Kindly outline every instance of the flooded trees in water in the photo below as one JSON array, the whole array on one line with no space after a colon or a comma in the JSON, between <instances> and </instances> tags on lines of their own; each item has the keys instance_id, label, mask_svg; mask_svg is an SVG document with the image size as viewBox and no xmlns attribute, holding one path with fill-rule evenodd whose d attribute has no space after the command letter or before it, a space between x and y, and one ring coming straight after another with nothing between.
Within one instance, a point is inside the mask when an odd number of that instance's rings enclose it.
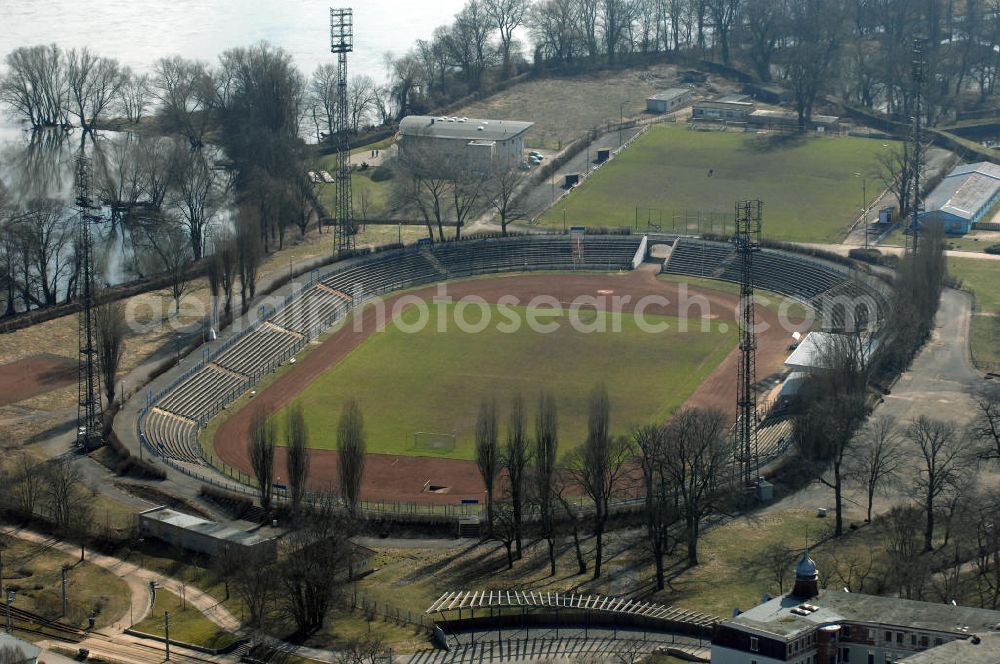
<instances>
[{"instance_id":1,"label":"flooded trees in water","mask_svg":"<svg viewBox=\"0 0 1000 664\"><path fill-rule=\"evenodd\" d=\"M44 46L22 47L12 50L5 58L7 73L0 81L0 100L12 108L16 114L25 120L34 128L58 126L67 124L65 74L63 51L54 44Z\"/></svg>"}]
</instances>

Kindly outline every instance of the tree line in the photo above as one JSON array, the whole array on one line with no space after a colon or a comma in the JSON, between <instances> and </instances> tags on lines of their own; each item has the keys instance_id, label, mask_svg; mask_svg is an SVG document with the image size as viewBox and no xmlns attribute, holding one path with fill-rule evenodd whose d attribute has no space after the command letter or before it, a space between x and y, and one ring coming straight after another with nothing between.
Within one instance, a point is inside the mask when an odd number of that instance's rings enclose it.
<instances>
[{"instance_id":1,"label":"tree line","mask_svg":"<svg viewBox=\"0 0 1000 664\"><path fill-rule=\"evenodd\" d=\"M1000 62L1000 5L994 0L974 0L960 4L938 0L920 3L901 0L470 0L450 24L439 27L430 39L421 39L403 56L391 59L392 86L399 108L409 112L425 112L510 77L515 71L580 68L626 61L631 57L682 53L750 71L758 80L778 83L789 90L802 120L808 119L825 94L834 95L859 106L907 120L912 100L910 73L914 38L924 41L927 122L933 124L968 106L980 104L995 93ZM513 35L519 29L526 30L531 43L521 45ZM523 55L530 49L531 63Z\"/></svg>"}]
</instances>

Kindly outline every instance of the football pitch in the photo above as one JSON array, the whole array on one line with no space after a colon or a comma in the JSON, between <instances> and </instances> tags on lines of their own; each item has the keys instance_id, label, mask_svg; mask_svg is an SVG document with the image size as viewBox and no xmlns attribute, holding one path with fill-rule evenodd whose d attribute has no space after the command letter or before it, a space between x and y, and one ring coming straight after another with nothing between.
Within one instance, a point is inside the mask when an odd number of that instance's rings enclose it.
<instances>
[{"instance_id":1,"label":"football pitch","mask_svg":"<svg viewBox=\"0 0 1000 664\"><path fill-rule=\"evenodd\" d=\"M747 199L764 200L763 236L772 239L839 243L860 214L863 193L861 174L867 178L867 196L869 205L881 188L877 154L894 148L893 141L851 137L806 137L794 135L699 131L683 126L655 126L546 213L541 220L542 224L562 226L564 218L568 225L593 226L634 226L638 217L640 231L648 229L647 222L652 220L666 232L699 233L693 220L699 211L707 221L711 213L731 226L735 201ZM679 218L686 213L692 225L685 228ZM701 231L710 231L706 222Z\"/></svg>"},{"instance_id":2,"label":"football pitch","mask_svg":"<svg viewBox=\"0 0 1000 664\"><path fill-rule=\"evenodd\" d=\"M705 321L690 322L690 331L680 331L677 318L647 314L642 320L631 314L619 314L617 325L612 314L584 313L575 328L564 313L539 319L557 326L554 332L541 333L524 324L530 311L524 307L509 307L524 323L513 334L499 324L507 320L496 305L481 305L463 316L473 324L488 310L492 323L478 333L465 332L455 326L454 305L443 305L450 325L439 331L433 314L430 325L413 332L420 315L416 307L402 311L402 323L372 334L346 358L308 386L293 403L302 403L309 427L311 448L335 449L337 424L344 401L355 397L363 411L369 452L465 459L474 457L474 429L481 399L493 397L497 402L502 443L512 395L519 390L527 405L529 434L532 429L537 399L542 390L554 393L558 406L560 449L563 453L579 445L586 435L587 399L598 380L606 384L611 400L612 431L626 435L634 426L664 418L684 402L737 344L737 332L731 322ZM426 450L414 448L414 432L455 434L455 449ZM274 415L283 441L284 410ZM606 331L581 332L576 327L600 328L600 315ZM665 330L647 332L643 322Z\"/></svg>"}]
</instances>

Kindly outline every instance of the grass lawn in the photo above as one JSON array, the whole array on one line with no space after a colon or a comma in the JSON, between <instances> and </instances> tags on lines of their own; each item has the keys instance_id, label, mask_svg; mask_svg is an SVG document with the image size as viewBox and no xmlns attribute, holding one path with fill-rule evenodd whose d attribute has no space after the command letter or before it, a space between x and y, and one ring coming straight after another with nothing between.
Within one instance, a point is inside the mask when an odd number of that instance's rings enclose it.
<instances>
[{"instance_id":1,"label":"grass lawn","mask_svg":"<svg viewBox=\"0 0 1000 664\"><path fill-rule=\"evenodd\" d=\"M156 592L156 596L151 614L132 628L138 631L161 637L165 637L164 622L164 612L169 612L170 628L170 637L172 641L178 641L208 648L223 648L233 643L239 637L220 629L194 606L184 603L181 597L160 587Z\"/></svg>"},{"instance_id":2,"label":"grass lawn","mask_svg":"<svg viewBox=\"0 0 1000 664\"><path fill-rule=\"evenodd\" d=\"M627 433L633 425L664 418L684 401L736 345L735 329L723 333L714 321L709 333L677 331L677 319L647 316L647 322L667 323L671 328L661 333L644 333L634 315L621 315L619 333L610 318L606 321L607 333L580 333L563 317L538 319L545 322L558 321L558 330L548 335L529 330L524 306L510 308L523 324L517 333L504 333L505 314L496 306L487 307L493 322L479 334L461 332L455 324L454 305L442 306L448 322L447 330L439 333L434 323L411 335L394 325L369 337L358 349L307 388L297 400L303 404L315 448L335 448L336 427L342 403L351 396L358 400L364 413L369 452L411 453L413 432L454 432L457 439L457 449L440 453L448 458L473 459L473 432L481 398L495 396L503 422L511 395L520 389L532 413L539 391L552 390L558 401L562 450L574 448L585 436L587 399L599 376L603 379L612 398L612 425L615 433ZM402 312L402 327L407 330L420 316L416 307ZM481 314L477 307L465 312L465 320L477 323ZM276 414L279 428L284 424L283 412ZM431 310L432 323L438 312Z\"/></svg>"},{"instance_id":3,"label":"grass lawn","mask_svg":"<svg viewBox=\"0 0 1000 664\"><path fill-rule=\"evenodd\" d=\"M948 269L950 274L962 280L963 288L973 291L976 297L975 313L972 320L972 355L978 367L992 371L1000 370L1000 301L1000 289L997 284L997 279L1000 274L1000 262L982 259L948 258Z\"/></svg>"},{"instance_id":4,"label":"grass lawn","mask_svg":"<svg viewBox=\"0 0 1000 664\"><path fill-rule=\"evenodd\" d=\"M109 572L88 562L80 563L78 555L70 555L21 540L5 537L4 541L8 546L3 552L3 575L5 588L16 591L15 607L40 614L50 619L57 619L85 629L89 615L96 615L96 627L101 628L127 617L130 597L127 584ZM67 614L63 617L61 607L61 569L68 564Z\"/></svg>"},{"instance_id":5,"label":"grass lawn","mask_svg":"<svg viewBox=\"0 0 1000 664\"><path fill-rule=\"evenodd\" d=\"M558 150L590 129L606 126L608 122L617 123L621 115L627 118L643 115L647 96L677 85L677 68L669 65L654 65L646 68L606 71L577 76L559 77L544 77L523 82L457 110L451 114L462 117L531 121L534 125L525 136L526 147Z\"/></svg>"},{"instance_id":6,"label":"grass lawn","mask_svg":"<svg viewBox=\"0 0 1000 664\"><path fill-rule=\"evenodd\" d=\"M567 222L576 225L623 226L635 223L636 207L640 208L640 222L645 221L645 210L653 209L652 217L659 219L662 210L663 230L671 230L673 213L715 213L716 218L731 225L735 201L758 198L764 201L763 235L773 239L825 242L840 241L859 213L861 185L854 172L871 172L882 145L880 141L854 137L814 138L693 130L683 126L656 126L542 217L542 224L561 226L565 209Z\"/></svg>"}]
</instances>

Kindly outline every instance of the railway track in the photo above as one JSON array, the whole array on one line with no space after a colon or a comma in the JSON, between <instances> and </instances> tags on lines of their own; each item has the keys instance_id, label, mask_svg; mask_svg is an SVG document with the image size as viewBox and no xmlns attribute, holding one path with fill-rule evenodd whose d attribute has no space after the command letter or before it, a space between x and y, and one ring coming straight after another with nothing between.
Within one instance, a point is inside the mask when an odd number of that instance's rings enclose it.
<instances>
[{"instance_id":1,"label":"railway track","mask_svg":"<svg viewBox=\"0 0 1000 664\"><path fill-rule=\"evenodd\" d=\"M47 619L40 615L11 606L9 608L12 625L14 630L37 635L50 639L72 643L77 643L88 637L87 632L61 622ZM6 625L7 613L7 606L0 610L0 624Z\"/></svg>"}]
</instances>

